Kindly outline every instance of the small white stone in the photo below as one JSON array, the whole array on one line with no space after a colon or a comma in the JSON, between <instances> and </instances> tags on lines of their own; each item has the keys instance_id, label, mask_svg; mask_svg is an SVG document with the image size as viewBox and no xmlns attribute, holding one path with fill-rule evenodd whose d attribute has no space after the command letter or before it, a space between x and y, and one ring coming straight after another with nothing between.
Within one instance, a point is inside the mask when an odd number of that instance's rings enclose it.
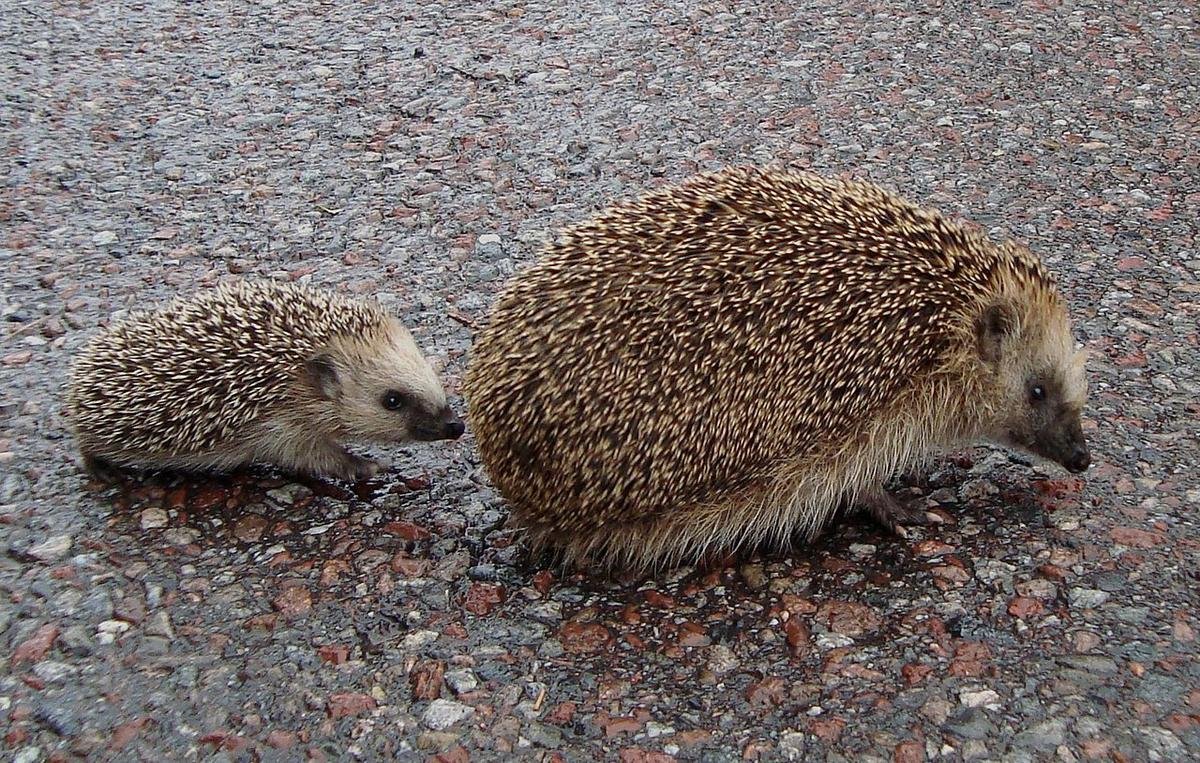
<instances>
[{"instance_id":1,"label":"small white stone","mask_svg":"<svg viewBox=\"0 0 1200 763\"><path fill-rule=\"evenodd\" d=\"M301 499L311 496L312 490L300 484L290 483L289 484L267 491L266 496L275 502L281 505L288 506L292 505Z\"/></svg>"},{"instance_id":2,"label":"small white stone","mask_svg":"<svg viewBox=\"0 0 1200 763\"><path fill-rule=\"evenodd\" d=\"M959 693L960 701L963 705L974 708L982 707L992 710L1001 708L1001 698L996 692L990 689L982 689L972 690L964 689Z\"/></svg>"},{"instance_id":3,"label":"small white stone","mask_svg":"<svg viewBox=\"0 0 1200 763\"><path fill-rule=\"evenodd\" d=\"M1080 587L1075 587L1070 590L1068 597L1071 607L1088 608L1093 608L1101 605L1108 601L1110 594L1106 592L1096 589L1088 589Z\"/></svg>"},{"instance_id":4,"label":"small white stone","mask_svg":"<svg viewBox=\"0 0 1200 763\"><path fill-rule=\"evenodd\" d=\"M404 651L415 652L439 639L439 635L436 631L423 630L421 631L416 631L405 636L401 643L401 647Z\"/></svg>"},{"instance_id":5,"label":"small white stone","mask_svg":"<svg viewBox=\"0 0 1200 763\"><path fill-rule=\"evenodd\" d=\"M165 610L161 610L150 617L146 626L146 634L154 636L159 636L170 640L174 639L175 635L169 614Z\"/></svg>"},{"instance_id":6,"label":"small white stone","mask_svg":"<svg viewBox=\"0 0 1200 763\"><path fill-rule=\"evenodd\" d=\"M166 511L160 508L149 508L142 511L140 517L140 525L143 530L155 529L165 527L168 523L168 516Z\"/></svg>"},{"instance_id":7,"label":"small white stone","mask_svg":"<svg viewBox=\"0 0 1200 763\"><path fill-rule=\"evenodd\" d=\"M426 710L422 719L424 724L429 728L436 731L442 731L472 716L475 712L474 708L458 702L442 699L434 699Z\"/></svg>"},{"instance_id":8,"label":"small white stone","mask_svg":"<svg viewBox=\"0 0 1200 763\"><path fill-rule=\"evenodd\" d=\"M714 675L721 676L733 671L740 663L735 653L727 646L723 644L714 644L707 649L707 667Z\"/></svg>"},{"instance_id":9,"label":"small white stone","mask_svg":"<svg viewBox=\"0 0 1200 763\"><path fill-rule=\"evenodd\" d=\"M1061 511L1057 511L1049 516L1050 523L1056 528L1063 531L1073 531L1078 530L1081 526L1081 522L1079 517L1068 512Z\"/></svg>"},{"instance_id":10,"label":"small white stone","mask_svg":"<svg viewBox=\"0 0 1200 763\"><path fill-rule=\"evenodd\" d=\"M815 641L819 648L824 649L832 649L850 646L854 644L854 640L850 637L842 634L834 633L822 633L816 636Z\"/></svg>"},{"instance_id":11,"label":"small white stone","mask_svg":"<svg viewBox=\"0 0 1200 763\"><path fill-rule=\"evenodd\" d=\"M874 555L876 551L876 545L866 544L853 543L848 547L851 554L857 557L868 557Z\"/></svg>"},{"instance_id":12,"label":"small white stone","mask_svg":"<svg viewBox=\"0 0 1200 763\"><path fill-rule=\"evenodd\" d=\"M131 624L125 621L112 619L103 621L98 624L97 629L99 633L118 634L124 633L131 628Z\"/></svg>"},{"instance_id":13,"label":"small white stone","mask_svg":"<svg viewBox=\"0 0 1200 763\"><path fill-rule=\"evenodd\" d=\"M479 682L473 671L466 669L454 671L445 674L445 682L451 689L457 695L475 690L478 686Z\"/></svg>"},{"instance_id":14,"label":"small white stone","mask_svg":"<svg viewBox=\"0 0 1200 763\"><path fill-rule=\"evenodd\" d=\"M57 535L46 539L28 549L28 554L42 562L47 563L60 559L68 553L72 544L72 537L68 535Z\"/></svg>"},{"instance_id":15,"label":"small white stone","mask_svg":"<svg viewBox=\"0 0 1200 763\"><path fill-rule=\"evenodd\" d=\"M163 540L172 545L182 546L192 543L200 537L200 532L194 528L184 527L167 529L163 534Z\"/></svg>"},{"instance_id":16,"label":"small white stone","mask_svg":"<svg viewBox=\"0 0 1200 763\"><path fill-rule=\"evenodd\" d=\"M805 735L801 732L794 730L787 730L781 733L779 745L780 752L785 760L792 761L804 760L805 740Z\"/></svg>"}]
</instances>

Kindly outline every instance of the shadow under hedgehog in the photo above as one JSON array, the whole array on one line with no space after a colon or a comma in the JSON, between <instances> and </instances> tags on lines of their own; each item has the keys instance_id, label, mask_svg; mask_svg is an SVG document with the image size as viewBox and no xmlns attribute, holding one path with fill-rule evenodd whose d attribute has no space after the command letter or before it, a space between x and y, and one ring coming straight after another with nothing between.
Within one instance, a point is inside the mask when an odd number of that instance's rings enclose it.
<instances>
[{"instance_id":1,"label":"shadow under hedgehog","mask_svg":"<svg viewBox=\"0 0 1200 763\"><path fill-rule=\"evenodd\" d=\"M979 232L869 184L751 168L729 168L650 193L565 230L534 265L510 280L471 350L464 388L471 426L486 469L535 547L558 548L568 562L643 570L694 560L707 552L815 535L844 504L861 506L893 531L934 518L900 504L882 488L890 477L945 450L985 440L1020 449L1082 473L1091 461L1079 419L1086 395L1083 351L1077 350L1063 298L1038 258L1017 242L994 243Z\"/></svg>"},{"instance_id":2,"label":"shadow under hedgehog","mask_svg":"<svg viewBox=\"0 0 1200 763\"><path fill-rule=\"evenodd\" d=\"M377 473L379 464L349 452L340 444L347 441L393 443L458 438L465 428L448 406L443 386L405 327L373 300L352 299L309 287L265 281L232 281L170 302L155 310L132 313L92 339L73 365L66 408L88 468L95 473L111 466L194 471L226 471L253 463L269 463L290 471L357 481Z\"/></svg>"}]
</instances>

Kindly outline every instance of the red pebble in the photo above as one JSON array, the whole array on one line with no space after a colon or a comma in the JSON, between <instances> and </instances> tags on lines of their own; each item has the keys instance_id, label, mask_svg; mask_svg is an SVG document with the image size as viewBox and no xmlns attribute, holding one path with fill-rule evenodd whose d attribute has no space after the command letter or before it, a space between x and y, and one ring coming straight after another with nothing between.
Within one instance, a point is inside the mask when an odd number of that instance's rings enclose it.
<instances>
[{"instance_id":1,"label":"red pebble","mask_svg":"<svg viewBox=\"0 0 1200 763\"><path fill-rule=\"evenodd\" d=\"M477 616L485 616L489 614L506 599L506 594L503 586L476 582L471 585L466 594L464 601L464 608L469 612Z\"/></svg>"},{"instance_id":2,"label":"red pebble","mask_svg":"<svg viewBox=\"0 0 1200 763\"><path fill-rule=\"evenodd\" d=\"M57 625L50 623L41 626L25 641L16 647L12 654L11 660L14 665L23 662L37 662L42 660L49 651L59 632Z\"/></svg>"},{"instance_id":3,"label":"red pebble","mask_svg":"<svg viewBox=\"0 0 1200 763\"><path fill-rule=\"evenodd\" d=\"M358 693L339 693L330 695L327 706L327 711L331 720L337 720L342 718L360 715L376 708L376 701L369 695Z\"/></svg>"}]
</instances>

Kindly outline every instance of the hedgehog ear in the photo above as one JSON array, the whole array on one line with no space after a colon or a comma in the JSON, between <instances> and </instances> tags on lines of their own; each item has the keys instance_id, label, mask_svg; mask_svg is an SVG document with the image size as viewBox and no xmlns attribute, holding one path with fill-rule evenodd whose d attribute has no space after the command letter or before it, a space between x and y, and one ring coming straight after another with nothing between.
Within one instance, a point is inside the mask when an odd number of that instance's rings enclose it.
<instances>
[{"instance_id":1,"label":"hedgehog ear","mask_svg":"<svg viewBox=\"0 0 1200 763\"><path fill-rule=\"evenodd\" d=\"M1016 327L1015 315L1009 306L997 303L987 306L977 318L975 326L978 349L981 358L987 363L996 364L1003 358L1003 341L1013 333Z\"/></svg>"},{"instance_id":2,"label":"hedgehog ear","mask_svg":"<svg viewBox=\"0 0 1200 763\"><path fill-rule=\"evenodd\" d=\"M304 370L308 380L315 392L321 397L328 400L334 400L338 395L341 388L338 370L333 358L328 353L319 353L305 362Z\"/></svg>"}]
</instances>

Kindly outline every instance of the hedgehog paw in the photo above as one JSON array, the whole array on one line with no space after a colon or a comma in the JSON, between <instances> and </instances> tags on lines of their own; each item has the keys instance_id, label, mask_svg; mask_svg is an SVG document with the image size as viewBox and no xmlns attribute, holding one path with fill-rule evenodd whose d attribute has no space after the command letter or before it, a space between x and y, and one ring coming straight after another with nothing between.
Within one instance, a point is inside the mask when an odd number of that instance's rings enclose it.
<instances>
[{"instance_id":1,"label":"hedgehog paw","mask_svg":"<svg viewBox=\"0 0 1200 763\"><path fill-rule=\"evenodd\" d=\"M904 506L887 492L881 491L863 499L862 503L872 517L887 530L903 538L909 537L905 526L925 526L942 523L942 518L934 513Z\"/></svg>"},{"instance_id":2,"label":"hedgehog paw","mask_svg":"<svg viewBox=\"0 0 1200 763\"><path fill-rule=\"evenodd\" d=\"M375 476L380 470L380 465L375 461L351 454L347 453L346 463L345 461L343 478L348 481L357 482L365 480Z\"/></svg>"},{"instance_id":3,"label":"hedgehog paw","mask_svg":"<svg viewBox=\"0 0 1200 763\"><path fill-rule=\"evenodd\" d=\"M348 482L355 483L368 479L376 475L380 469L380 465L375 461L355 455L343 449L339 449L335 454L330 454L331 458L326 459L327 462L314 469L317 474Z\"/></svg>"},{"instance_id":4,"label":"hedgehog paw","mask_svg":"<svg viewBox=\"0 0 1200 763\"><path fill-rule=\"evenodd\" d=\"M111 485L119 483L121 473L119 467L104 458L93 455L83 455L83 469L89 477L103 484Z\"/></svg>"}]
</instances>

